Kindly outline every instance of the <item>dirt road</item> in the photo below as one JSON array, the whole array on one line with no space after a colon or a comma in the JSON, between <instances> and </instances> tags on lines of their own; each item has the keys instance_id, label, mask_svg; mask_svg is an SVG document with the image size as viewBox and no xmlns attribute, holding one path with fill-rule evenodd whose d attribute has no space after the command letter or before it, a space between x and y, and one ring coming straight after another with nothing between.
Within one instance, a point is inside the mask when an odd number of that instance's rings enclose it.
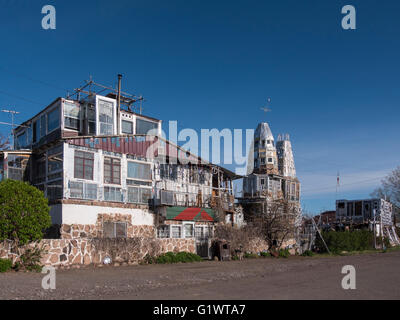
<instances>
[{"instance_id":1,"label":"dirt road","mask_svg":"<svg viewBox=\"0 0 400 320\"><path fill-rule=\"evenodd\" d=\"M56 270L56 290L45 290L41 288L43 274L14 272L0 274L0 299L241 299L400 299L400 251L395 252L324 258L296 257L285 259L264 258L241 261L219 262L210 261L197 263L183 264L115 267L88 267L84 269ZM341 272L343 265L353 265L356 270L356 290L342 290L341 281L344 276Z\"/></svg>"}]
</instances>

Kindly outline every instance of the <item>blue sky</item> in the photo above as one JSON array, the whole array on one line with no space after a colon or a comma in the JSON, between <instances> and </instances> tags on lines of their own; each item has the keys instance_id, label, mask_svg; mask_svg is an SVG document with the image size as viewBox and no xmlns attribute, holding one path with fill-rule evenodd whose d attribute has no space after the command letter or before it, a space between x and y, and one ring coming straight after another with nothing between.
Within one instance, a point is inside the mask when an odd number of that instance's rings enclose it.
<instances>
[{"instance_id":1,"label":"blue sky","mask_svg":"<svg viewBox=\"0 0 400 320\"><path fill-rule=\"evenodd\" d=\"M115 85L117 73L123 73L123 90L146 96L144 113L166 121L177 120L181 128L189 127L198 130L202 128L255 128L258 122L268 120L274 135L286 132L291 136L298 175L303 188L302 203L307 211L315 212L334 208L336 175L339 170L342 184L339 190L338 198L366 198L385 175L399 164L400 153L399 142L400 94L399 85L400 63L400 2L395 1L196 1L38 1L2 0L0 14L0 107L13 108L21 112L17 119L22 121L32 116L56 98L77 87L91 75L100 83ZM355 5L357 15L357 29L344 31L341 27L341 7L347 4ZM41 7L47 4L55 5L57 15L56 30L42 30L41 25ZM269 96L272 100L272 112L265 115L260 109ZM0 114L0 121L9 121L8 115ZM0 131L6 134L9 129L2 124Z\"/></svg>"}]
</instances>

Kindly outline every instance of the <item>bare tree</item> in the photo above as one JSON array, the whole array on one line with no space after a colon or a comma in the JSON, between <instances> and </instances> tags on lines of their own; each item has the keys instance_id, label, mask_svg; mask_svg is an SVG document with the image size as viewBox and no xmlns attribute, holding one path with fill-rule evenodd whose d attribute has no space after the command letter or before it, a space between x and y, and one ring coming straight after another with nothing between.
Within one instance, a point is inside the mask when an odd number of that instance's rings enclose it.
<instances>
[{"instance_id":1,"label":"bare tree","mask_svg":"<svg viewBox=\"0 0 400 320\"><path fill-rule=\"evenodd\" d=\"M398 207L400 207L400 166L397 167L381 181L382 186L376 189L370 195L374 197L385 198L390 201Z\"/></svg>"},{"instance_id":2,"label":"bare tree","mask_svg":"<svg viewBox=\"0 0 400 320\"><path fill-rule=\"evenodd\" d=\"M285 241L295 237L296 231L296 222L299 212L299 208L294 204L282 199L280 200L276 200L263 206L261 213L253 218L253 225L258 228L266 241L271 251L277 251L281 248Z\"/></svg>"}]
</instances>

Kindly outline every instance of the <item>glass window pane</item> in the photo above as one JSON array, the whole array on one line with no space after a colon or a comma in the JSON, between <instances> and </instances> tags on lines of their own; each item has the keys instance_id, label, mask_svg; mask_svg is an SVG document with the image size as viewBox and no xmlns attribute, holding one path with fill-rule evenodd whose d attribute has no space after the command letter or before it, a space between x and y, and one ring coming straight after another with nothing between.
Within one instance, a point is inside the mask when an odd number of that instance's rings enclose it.
<instances>
[{"instance_id":1,"label":"glass window pane","mask_svg":"<svg viewBox=\"0 0 400 320\"><path fill-rule=\"evenodd\" d=\"M60 120L59 107L56 108L47 114L47 132L50 132L59 127L60 123Z\"/></svg>"},{"instance_id":2,"label":"glass window pane","mask_svg":"<svg viewBox=\"0 0 400 320\"><path fill-rule=\"evenodd\" d=\"M121 124L122 133L129 134L133 134L133 123L130 121L123 120L122 119Z\"/></svg>"},{"instance_id":3,"label":"glass window pane","mask_svg":"<svg viewBox=\"0 0 400 320\"><path fill-rule=\"evenodd\" d=\"M150 130L158 129L158 124L154 122L148 121L141 119L137 118L136 121L136 134L148 134ZM158 132L154 132L152 131L151 134L155 134Z\"/></svg>"}]
</instances>

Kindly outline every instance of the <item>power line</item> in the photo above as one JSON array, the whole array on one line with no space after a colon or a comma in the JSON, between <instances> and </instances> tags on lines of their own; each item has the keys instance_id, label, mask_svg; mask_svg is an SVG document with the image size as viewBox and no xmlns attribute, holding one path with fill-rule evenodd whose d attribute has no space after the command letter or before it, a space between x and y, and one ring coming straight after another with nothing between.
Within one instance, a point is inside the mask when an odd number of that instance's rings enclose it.
<instances>
[{"instance_id":1,"label":"power line","mask_svg":"<svg viewBox=\"0 0 400 320\"><path fill-rule=\"evenodd\" d=\"M69 91L67 89L59 87L49 83L45 82L41 80L35 79L25 74L11 70L8 69L2 66L0 66L0 70L1 69L7 72L15 75L18 77L22 77L29 80L33 82L39 83L46 86L51 87L54 89L65 91Z\"/></svg>"},{"instance_id":2,"label":"power line","mask_svg":"<svg viewBox=\"0 0 400 320\"><path fill-rule=\"evenodd\" d=\"M375 178L359 181L354 182L345 184L341 184L341 186L346 186L358 184L360 183L373 181L382 179L385 177L378 177L376 178ZM337 186L328 186L330 187L325 187L319 188L302 190L302 192L307 192L323 190L333 189Z\"/></svg>"}]
</instances>

